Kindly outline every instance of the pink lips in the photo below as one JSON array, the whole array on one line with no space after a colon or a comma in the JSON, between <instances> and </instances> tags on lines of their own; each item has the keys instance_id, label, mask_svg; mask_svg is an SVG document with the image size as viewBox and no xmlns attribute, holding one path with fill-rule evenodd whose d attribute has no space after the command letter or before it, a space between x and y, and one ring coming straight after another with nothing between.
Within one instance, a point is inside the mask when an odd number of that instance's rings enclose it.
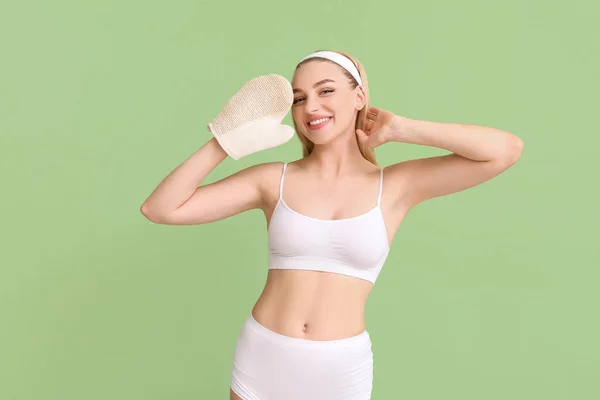
<instances>
[{"instance_id":1,"label":"pink lips","mask_svg":"<svg viewBox=\"0 0 600 400\"><path fill-rule=\"evenodd\" d=\"M319 116L317 117L313 117L308 120L306 126L307 124L308 129L312 130L316 130L320 129L325 126L331 121L332 117L326 116ZM324 118L328 118L328 120L324 122L322 122L316 125L310 125L309 122L321 119L323 119Z\"/></svg>"}]
</instances>

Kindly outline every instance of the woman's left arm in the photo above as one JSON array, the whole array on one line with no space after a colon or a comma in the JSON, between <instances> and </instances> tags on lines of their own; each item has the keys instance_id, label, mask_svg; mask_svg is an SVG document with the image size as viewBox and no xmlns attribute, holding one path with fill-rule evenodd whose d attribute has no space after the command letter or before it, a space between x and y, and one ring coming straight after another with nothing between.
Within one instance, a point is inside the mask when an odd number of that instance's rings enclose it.
<instances>
[{"instance_id":1,"label":"woman's left arm","mask_svg":"<svg viewBox=\"0 0 600 400\"><path fill-rule=\"evenodd\" d=\"M484 182L498 175L516 163L522 153L523 141L513 134L494 128L468 124L422 121L401 117L380 109L374 109L374 113L369 117L376 120L369 128L374 129L372 136L358 131L359 139L373 141L373 145L389 142L399 142L430 146L448 150L452 154L411 160L394 164L385 168L386 180L397 182L396 200L409 208L425 200L461 191Z\"/></svg>"}]
</instances>

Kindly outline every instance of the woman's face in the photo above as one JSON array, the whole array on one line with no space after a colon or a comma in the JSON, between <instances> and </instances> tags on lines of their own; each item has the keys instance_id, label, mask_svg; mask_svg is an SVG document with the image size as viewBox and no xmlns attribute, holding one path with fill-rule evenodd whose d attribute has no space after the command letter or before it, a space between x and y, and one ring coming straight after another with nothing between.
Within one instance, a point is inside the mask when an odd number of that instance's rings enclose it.
<instances>
[{"instance_id":1,"label":"woman's face","mask_svg":"<svg viewBox=\"0 0 600 400\"><path fill-rule=\"evenodd\" d=\"M350 82L338 65L327 62L313 61L304 64L297 69L291 82L294 92L294 101L292 107L292 116L300 132L315 144L322 144L327 143L343 134L355 134L354 129L357 112L361 109L364 101L364 96L360 88L351 89Z\"/></svg>"}]
</instances>

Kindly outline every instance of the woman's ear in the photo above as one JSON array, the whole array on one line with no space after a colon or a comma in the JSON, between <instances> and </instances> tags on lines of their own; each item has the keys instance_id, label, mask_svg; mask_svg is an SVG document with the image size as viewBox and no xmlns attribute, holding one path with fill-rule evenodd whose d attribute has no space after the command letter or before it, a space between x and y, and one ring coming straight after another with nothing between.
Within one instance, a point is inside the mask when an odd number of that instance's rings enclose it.
<instances>
[{"instance_id":1,"label":"woman's ear","mask_svg":"<svg viewBox=\"0 0 600 400\"><path fill-rule=\"evenodd\" d=\"M366 98L363 87L359 85L359 86L356 87L356 108L358 111L362 110L365 106L366 102Z\"/></svg>"}]
</instances>

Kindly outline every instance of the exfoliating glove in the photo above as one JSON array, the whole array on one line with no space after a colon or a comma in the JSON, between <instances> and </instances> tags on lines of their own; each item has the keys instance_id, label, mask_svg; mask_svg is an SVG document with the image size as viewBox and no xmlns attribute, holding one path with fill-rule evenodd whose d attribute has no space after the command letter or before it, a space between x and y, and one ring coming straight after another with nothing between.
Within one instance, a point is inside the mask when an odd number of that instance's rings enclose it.
<instances>
[{"instance_id":1,"label":"exfoliating glove","mask_svg":"<svg viewBox=\"0 0 600 400\"><path fill-rule=\"evenodd\" d=\"M294 129L290 126L281 124L281 122L291 108L293 100L293 94L291 85L285 77L275 74L270 74L257 77L247 82L225 105L213 121L209 123L207 127L227 154L236 160L256 152L281 145L290 140L294 134Z\"/></svg>"}]
</instances>

